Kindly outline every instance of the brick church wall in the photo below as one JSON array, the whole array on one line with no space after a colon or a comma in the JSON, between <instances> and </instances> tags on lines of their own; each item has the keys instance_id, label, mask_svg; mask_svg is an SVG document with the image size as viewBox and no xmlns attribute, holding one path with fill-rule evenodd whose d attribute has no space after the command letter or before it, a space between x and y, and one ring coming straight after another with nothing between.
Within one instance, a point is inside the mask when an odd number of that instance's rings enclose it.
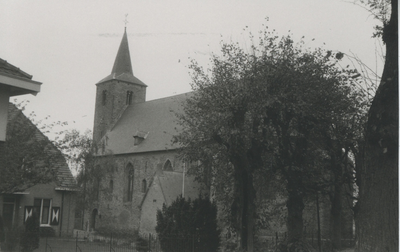
<instances>
[{"instance_id":1,"label":"brick church wall","mask_svg":"<svg viewBox=\"0 0 400 252\"><path fill-rule=\"evenodd\" d=\"M122 155L107 157L113 161L103 162L100 157L97 161L101 166L107 163L109 167L102 167L105 174L101 176L99 200L94 202L85 215L89 218L95 208L98 212L95 223L95 228L106 227L117 229L138 229L140 225L140 206L144 198L146 192L142 187L142 183L145 178L148 187L156 172L161 172L165 163L169 160L174 171L183 171L183 163L177 157L177 153L173 151L165 151L161 152L155 152L139 154ZM128 164L132 164L134 169L134 180L132 201L128 201L126 198L128 186L125 169ZM113 188L110 188L111 183Z\"/></svg>"}]
</instances>

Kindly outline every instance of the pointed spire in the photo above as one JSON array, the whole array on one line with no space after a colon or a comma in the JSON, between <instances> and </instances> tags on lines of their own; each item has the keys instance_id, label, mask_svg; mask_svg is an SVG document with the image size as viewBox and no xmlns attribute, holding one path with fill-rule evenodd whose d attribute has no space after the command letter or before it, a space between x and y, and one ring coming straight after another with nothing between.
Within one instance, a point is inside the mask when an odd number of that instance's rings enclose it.
<instances>
[{"instance_id":1,"label":"pointed spire","mask_svg":"<svg viewBox=\"0 0 400 252\"><path fill-rule=\"evenodd\" d=\"M117 80L122 81L133 84L142 85L140 86L148 87L142 81L135 77L132 70L132 66L130 57L129 46L127 36L126 27L125 25L124 34L120 46L118 50L116 58L112 69L111 74L99 81L98 84L113 80Z\"/></svg>"},{"instance_id":2,"label":"pointed spire","mask_svg":"<svg viewBox=\"0 0 400 252\"><path fill-rule=\"evenodd\" d=\"M126 26L125 29L123 37L117 54L111 74L120 75L124 73L129 74L133 74L130 56L129 50L128 39L127 40Z\"/></svg>"}]
</instances>

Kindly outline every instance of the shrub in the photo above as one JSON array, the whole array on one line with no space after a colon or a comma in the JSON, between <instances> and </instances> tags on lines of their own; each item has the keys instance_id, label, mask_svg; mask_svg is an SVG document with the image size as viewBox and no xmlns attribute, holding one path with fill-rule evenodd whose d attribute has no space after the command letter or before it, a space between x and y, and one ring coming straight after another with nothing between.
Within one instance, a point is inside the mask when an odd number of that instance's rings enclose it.
<instances>
[{"instance_id":1,"label":"shrub","mask_svg":"<svg viewBox=\"0 0 400 252\"><path fill-rule=\"evenodd\" d=\"M113 237L113 239L125 240L128 244L129 243L135 242L138 237L139 237L138 232L136 229L123 229L107 226L109 227L106 226L102 227L96 228L96 233L105 237Z\"/></svg>"},{"instance_id":2,"label":"shrub","mask_svg":"<svg viewBox=\"0 0 400 252\"><path fill-rule=\"evenodd\" d=\"M135 247L136 251L142 252L149 251L148 241L145 239L141 237L138 237L135 242Z\"/></svg>"},{"instance_id":3,"label":"shrub","mask_svg":"<svg viewBox=\"0 0 400 252\"><path fill-rule=\"evenodd\" d=\"M22 252L30 252L34 250L35 249L39 248L39 233L40 235L39 221L35 213L31 216L27 218L25 225L25 229L22 234L20 243L21 249Z\"/></svg>"},{"instance_id":4,"label":"shrub","mask_svg":"<svg viewBox=\"0 0 400 252\"><path fill-rule=\"evenodd\" d=\"M40 237L55 237L55 232L54 228L50 227L40 227Z\"/></svg>"},{"instance_id":5,"label":"shrub","mask_svg":"<svg viewBox=\"0 0 400 252\"><path fill-rule=\"evenodd\" d=\"M217 251L220 244L220 231L217 227L217 209L215 203L211 203L208 198L203 198L201 194L199 197L192 202L190 199L188 200L180 196L168 207L164 203L162 210L158 210L157 215L157 222L156 231L160 240L162 250L166 252L179 250L180 251Z\"/></svg>"},{"instance_id":6,"label":"shrub","mask_svg":"<svg viewBox=\"0 0 400 252\"><path fill-rule=\"evenodd\" d=\"M22 231L22 227L17 228L13 227L13 228L7 231L6 234L4 246L6 250L10 251L14 251L18 246L20 239L20 238Z\"/></svg>"}]
</instances>

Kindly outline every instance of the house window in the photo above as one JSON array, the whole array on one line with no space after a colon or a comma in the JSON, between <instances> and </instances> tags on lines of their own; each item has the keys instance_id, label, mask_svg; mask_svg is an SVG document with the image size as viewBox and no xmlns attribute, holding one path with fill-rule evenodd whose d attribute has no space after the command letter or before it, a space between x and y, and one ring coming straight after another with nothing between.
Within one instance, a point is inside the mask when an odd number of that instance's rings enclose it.
<instances>
[{"instance_id":1,"label":"house window","mask_svg":"<svg viewBox=\"0 0 400 252\"><path fill-rule=\"evenodd\" d=\"M43 225L49 225L50 223L50 213L51 203L51 199L34 199L34 211L37 216L39 216L40 224Z\"/></svg>"},{"instance_id":2,"label":"house window","mask_svg":"<svg viewBox=\"0 0 400 252\"><path fill-rule=\"evenodd\" d=\"M164 165L163 170L166 171L173 171L172 165L170 161L171 160L167 160Z\"/></svg>"},{"instance_id":3,"label":"house window","mask_svg":"<svg viewBox=\"0 0 400 252\"><path fill-rule=\"evenodd\" d=\"M103 106L106 105L107 95L107 90L103 90L102 95L102 104Z\"/></svg>"},{"instance_id":4,"label":"house window","mask_svg":"<svg viewBox=\"0 0 400 252\"><path fill-rule=\"evenodd\" d=\"M130 162L127 166L128 179L127 190L127 201L132 201L133 196L134 182L134 169L132 164Z\"/></svg>"},{"instance_id":5,"label":"house window","mask_svg":"<svg viewBox=\"0 0 400 252\"><path fill-rule=\"evenodd\" d=\"M132 104L133 92L131 91L127 91L126 98L126 105L130 105Z\"/></svg>"},{"instance_id":6,"label":"house window","mask_svg":"<svg viewBox=\"0 0 400 252\"><path fill-rule=\"evenodd\" d=\"M142 181L142 192L145 193L147 189L147 182L144 178Z\"/></svg>"}]
</instances>

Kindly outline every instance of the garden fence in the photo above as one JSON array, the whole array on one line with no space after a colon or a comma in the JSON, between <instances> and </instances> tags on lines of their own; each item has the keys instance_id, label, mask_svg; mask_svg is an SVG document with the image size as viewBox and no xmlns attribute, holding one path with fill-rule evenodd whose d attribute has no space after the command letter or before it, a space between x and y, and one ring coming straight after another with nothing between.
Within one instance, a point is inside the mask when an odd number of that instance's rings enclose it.
<instances>
[{"instance_id":1,"label":"garden fence","mask_svg":"<svg viewBox=\"0 0 400 252\"><path fill-rule=\"evenodd\" d=\"M33 251L38 252L171 252L207 252L207 242L199 236L188 235L184 237L180 236L164 236L160 239L157 235L148 234L142 237L128 240L115 237L111 234L107 236L103 235L91 236L87 237L79 236L69 238L47 237L40 239L39 247ZM278 247L281 242L286 240L286 232L277 232L272 235L261 236L256 238L256 251L269 251L273 252L278 251ZM19 244L19 239L14 239L14 245L2 243L2 252L23 252ZM309 243L318 251L319 249L317 235L310 233L305 236ZM321 239L321 251L330 251L331 247L331 242L327 239ZM347 240L342 240L342 246L347 247L354 246L354 240L351 239ZM161 243L164 249L161 251Z\"/></svg>"},{"instance_id":2,"label":"garden fence","mask_svg":"<svg viewBox=\"0 0 400 252\"><path fill-rule=\"evenodd\" d=\"M34 249L34 252L161 252L161 243L159 239L156 235L149 234L142 238L138 238L131 240L116 238L111 234L109 236L101 235L93 236L84 238L79 236L67 238L53 237L45 237L40 239L39 248ZM176 236L164 236L162 241L165 249L162 251L187 252L209 252L204 249L205 243L201 244L197 236L178 237ZM2 252L23 252L20 243L20 239L15 239L13 244L2 244Z\"/></svg>"},{"instance_id":3,"label":"garden fence","mask_svg":"<svg viewBox=\"0 0 400 252\"><path fill-rule=\"evenodd\" d=\"M255 251L265 251L272 252L279 251L278 247L282 242L286 241L287 237L287 232L276 232L270 235L260 236L256 238L256 243L255 247L259 249ZM318 242L318 236L316 232L305 232L304 230L303 236L306 241L317 251L332 251L332 240L325 238L321 238L320 242ZM354 247L355 243L355 239L342 239L342 248L350 248Z\"/></svg>"}]
</instances>

